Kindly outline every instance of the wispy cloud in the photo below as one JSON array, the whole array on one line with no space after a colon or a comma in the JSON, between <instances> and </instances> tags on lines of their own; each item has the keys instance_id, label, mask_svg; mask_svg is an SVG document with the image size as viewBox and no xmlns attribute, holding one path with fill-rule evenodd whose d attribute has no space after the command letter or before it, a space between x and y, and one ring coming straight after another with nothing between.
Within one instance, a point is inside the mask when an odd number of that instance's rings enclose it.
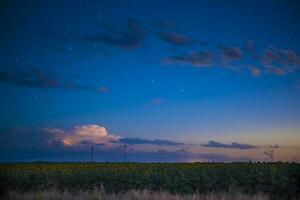
<instances>
[{"instance_id":1,"label":"wispy cloud","mask_svg":"<svg viewBox=\"0 0 300 200\"><path fill-rule=\"evenodd\" d=\"M98 88L96 87L79 84L71 80L68 80L60 76L59 74L51 72L36 68L30 68L24 69L14 68L16 69L4 70L0 70L0 82L18 85L18 86L35 88L52 89L57 89L80 90L84 90L97 92L102 93L109 93L109 88L102 86Z\"/></svg>"},{"instance_id":2,"label":"wispy cloud","mask_svg":"<svg viewBox=\"0 0 300 200\"><path fill-rule=\"evenodd\" d=\"M95 91L97 90L93 87L78 84L72 81L63 79L63 78L56 74L43 71L43 70L35 68L30 68L32 69L27 69L19 70L21 69L7 70L1 70L0 73L0 82L3 82L10 83L25 87L39 88L43 88L47 89L56 88L78 90L90 90Z\"/></svg>"},{"instance_id":3,"label":"wispy cloud","mask_svg":"<svg viewBox=\"0 0 300 200\"><path fill-rule=\"evenodd\" d=\"M160 105L163 101L163 99L159 98L154 98L150 100L150 103L156 105Z\"/></svg>"},{"instance_id":4,"label":"wispy cloud","mask_svg":"<svg viewBox=\"0 0 300 200\"><path fill-rule=\"evenodd\" d=\"M293 51L289 49L280 49L273 46L271 46L263 50L264 51L261 60L262 67L266 70L267 74L268 73L279 75L286 75L290 73L292 73L300 69L300 57Z\"/></svg>"},{"instance_id":5,"label":"wispy cloud","mask_svg":"<svg viewBox=\"0 0 300 200\"><path fill-rule=\"evenodd\" d=\"M197 67L209 67L212 65L213 59L213 54L208 51L199 51L197 52L192 52L188 54L181 56L173 56L163 59L162 62L164 64L170 64L175 65L173 64L182 65L189 65Z\"/></svg>"},{"instance_id":6,"label":"wispy cloud","mask_svg":"<svg viewBox=\"0 0 300 200\"><path fill-rule=\"evenodd\" d=\"M239 60L242 58L242 52L240 48L239 47L225 46L221 46L219 47L220 49L220 54L222 62L228 62L232 61Z\"/></svg>"},{"instance_id":7,"label":"wispy cloud","mask_svg":"<svg viewBox=\"0 0 300 200\"><path fill-rule=\"evenodd\" d=\"M300 65L300 56L296 54L293 50L287 49L288 50L282 49L284 50L281 50L284 56L286 61L285 64L292 65Z\"/></svg>"},{"instance_id":8,"label":"wispy cloud","mask_svg":"<svg viewBox=\"0 0 300 200\"><path fill-rule=\"evenodd\" d=\"M119 141L120 143L131 144L150 144L159 145L174 146L178 146L185 145L184 143L176 142L168 140L161 140L157 139L153 140L138 138L120 138Z\"/></svg>"},{"instance_id":9,"label":"wispy cloud","mask_svg":"<svg viewBox=\"0 0 300 200\"><path fill-rule=\"evenodd\" d=\"M300 70L300 57L297 53L292 50L288 49L281 49L271 46L263 50L261 55L257 54L254 48L254 41L247 41L243 52L241 48L234 46L219 46L219 51L217 52L205 50L201 51L194 51L182 55L178 55L170 56L166 58L162 59L162 64L173 65L189 65L197 67L211 67L209 66L222 67L231 70L240 72L241 71L248 71L252 76L256 77L265 75L270 74L282 76L294 73ZM250 57L244 56L244 51L246 54L245 55L250 55ZM240 63L234 63L234 61L238 61Z\"/></svg>"},{"instance_id":10,"label":"wispy cloud","mask_svg":"<svg viewBox=\"0 0 300 200\"><path fill-rule=\"evenodd\" d=\"M280 57L277 51L275 50L277 49L265 49L264 51L263 58L263 62L266 64L274 64L279 63L281 58Z\"/></svg>"},{"instance_id":11,"label":"wispy cloud","mask_svg":"<svg viewBox=\"0 0 300 200\"><path fill-rule=\"evenodd\" d=\"M252 76L253 76L257 77L261 75L261 69L256 66L252 65L247 65L246 67L248 68Z\"/></svg>"},{"instance_id":12,"label":"wispy cloud","mask_svg":"<svg viewBox=\"0 0 300 200\"><path fill-rule=\"evenodd\" d=\"M99 34L87 36L84 37L85 40L92 42L102 42L108 45L109 45L122 48L137 48L141 46L143 40L145 35L145 31L137 21L133 19L128 19L123 29L119 31L115 31L117 30L111 28L107 28L105 32Z\"/></svg>"},{"instance_id":13,"label":"wispy cloud","mask_svg":"<svg viewBox=\"0 0 300 200\"><path fill-rule=\"evenodd\" d=\"M98 92L103 93L109 93L110 92L109 88L105 86L102 86L98 88Z\"/></svg>"},{"instance_id":14,"label":"wispy cloud","mask_svg":"<svg viewBox=\"0 0 300 200\"><path fill-rule=\"evenodd\" d=\"M192 44L192 40L188 37L182 34L177 33L173 32L161 32L163 33L158 33L158 36L164 41L171 44L179 46L186 46Z\"/></svg>"},{"instance_id":15,"label":"wispy cloud","mask_svg":"<svg viewBox=\"0 0 300 200\"><path fill-rule=\"evenodd\" d=\"M209 141L208 144L202 144L203 147L208 147L221 148L225 148L242 149L253 149L258 147L256 146L255 146L247 144L242 144L234 142L233 142L230 144L226 144L214 141Z\"/></svg>"},{"instance_id":16,"label":"wispy cloud","mask_svg":"<svg viewBox=\"0 0 300 200\"><path fill-rule=\"evenodd\" d=\"M267 147L269 148L280 148L280 146L276 144L277 145L271 145Z\"/></svg>"},{"instance_id":17,"label":"wispy cloud","mask_svg":"<svg viewBox=\"0 0 300 200\"><path fill-rule=\"evenodd\" d=\"M267 73L275 74L276 75L283 76L287 74L287 71L283 68L275 66L269 65L268 65L264 66L264 67Z\"/></svg>"}]
</instances>

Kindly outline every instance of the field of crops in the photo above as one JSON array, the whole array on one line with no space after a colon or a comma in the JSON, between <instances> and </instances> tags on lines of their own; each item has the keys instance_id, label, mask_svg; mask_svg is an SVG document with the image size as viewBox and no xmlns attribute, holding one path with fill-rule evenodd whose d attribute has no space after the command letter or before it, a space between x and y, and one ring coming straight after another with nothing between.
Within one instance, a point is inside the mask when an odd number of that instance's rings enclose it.
<instances>
[{"instance_id":1,"label":"field of crops","mask_svg":"<svg viewBox=\"0 0 300 200\"><path fill-rule=\"evenodd\" d=\"M103 189L108 193L117 193L132 190L152 190L167 191L171 193L179 193L184 194L218 192L228 192L236 190L248 194L255 194L262 193L286 199L299 197L300 191L300 164L292 163L35 163L27 164L25 163L21 164L0 164L0 185L2 192L12 190L44 190L50 188L58 188L59 190L70 189L68 190L99 188Z\"/></svg>"}]
</instances>

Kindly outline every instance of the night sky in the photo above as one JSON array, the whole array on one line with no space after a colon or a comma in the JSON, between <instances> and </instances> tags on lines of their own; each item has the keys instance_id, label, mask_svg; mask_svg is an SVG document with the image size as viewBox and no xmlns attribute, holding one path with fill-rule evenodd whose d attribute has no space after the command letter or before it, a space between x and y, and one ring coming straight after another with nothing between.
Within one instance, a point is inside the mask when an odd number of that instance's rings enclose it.
<instances>
[{"instance_id":1,"label":"night sky","mask_svg":"<svg viewBox=\"0 0 300 200\"><path fill-rule=\"evenodd\" d=\"M96 161L123 161L123 146L127 143L128 161L151 162L238 161L270 161L272 152L276 161L300 161L300 1L294 0L260 1L182 0L115 0L63 1L59 0L45 1L5 0L0 3L0 134L0 162L31 161L89 161L89 148L94 145Z\"/></svg>"}]
</instances>

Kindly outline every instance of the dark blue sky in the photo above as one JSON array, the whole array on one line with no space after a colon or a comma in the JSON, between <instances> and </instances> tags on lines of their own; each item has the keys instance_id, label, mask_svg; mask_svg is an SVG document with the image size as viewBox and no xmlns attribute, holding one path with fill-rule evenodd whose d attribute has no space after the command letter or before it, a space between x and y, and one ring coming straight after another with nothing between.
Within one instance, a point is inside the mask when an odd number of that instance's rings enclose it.
<instances>
[{"instance_id":1,"label":"dark blue sky","mask_svg":"<svg viewBox=\"0 0 300 200\"><path fill-rule=\"evenodd\" d=\"M101 0L95 1L1 1L0 66L0 127L2 131L2 143L8 143L14 146L15 142L8 136L21 127L28 129L47 128L72 131L66 135L75 134L73 138L67 138L74 148L79 141L75 127L94 125L105 128L114 136L125 138L133 138L160 139L191 142L199 144L214 140L226 143L237 142L260 146L273 145L294 146L300 143L300 30L299 26L300 14L300 1L282 1L191 1ZM64 141L66 137L54 131L58 140Z\"/></svg>"}]
</instances>

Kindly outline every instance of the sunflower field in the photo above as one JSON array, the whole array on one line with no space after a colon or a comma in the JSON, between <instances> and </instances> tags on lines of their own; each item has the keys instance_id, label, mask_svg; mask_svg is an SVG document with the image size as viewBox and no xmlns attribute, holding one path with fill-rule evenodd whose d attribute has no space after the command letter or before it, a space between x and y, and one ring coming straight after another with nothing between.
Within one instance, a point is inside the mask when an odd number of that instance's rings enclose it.
<instances>
[{"instance_id":1,"label":"sunflower field","mask_svg":"<svg viewBox=\"0 0 300 200\"><path fill-rule=\"evenodd\" d=\"M247 163L30 163L0 164L0 182L1 192L12 190L44 190L50 188L56 188L60 190L70 189L71 190L99 188L104 190L108 193L117 193L132 190L142 190L167 191L173 193L179 193L183 194L196 193L223 192L239 191L244 193L251 194L265 193L273 196L287 199L299 196L300 192L300 164L294 163L252 163Z\"/></svg>"}]
</instances>

